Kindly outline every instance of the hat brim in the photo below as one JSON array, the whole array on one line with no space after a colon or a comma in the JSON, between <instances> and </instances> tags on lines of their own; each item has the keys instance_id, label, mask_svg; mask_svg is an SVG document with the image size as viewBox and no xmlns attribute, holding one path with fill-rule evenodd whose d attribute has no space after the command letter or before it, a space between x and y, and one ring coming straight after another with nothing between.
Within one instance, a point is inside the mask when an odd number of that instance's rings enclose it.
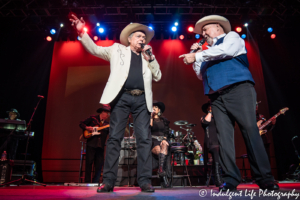
<instances>
[{"instance_id":1,"label":"hat brim","mask_svg":"<svg viewBox=\"0 0 300 200\"><path fill-rule=\"evenodd\" d=\"M209 101L208 103L203 104L202 107L202 111L207 114L209 112L207 110L210 105Z\"/></svg>"},{"instance_id":2,"label":"hat brim","mask_svg":"<svg viewBox=\"0 0 300 200\"><path fill-rule=\"evenodd\" d=\"M134 32L141 31L145 33L146 37L145 45L146 44L148 44L154 36L154 30L150 28L149 27L142 24L136 23L132 23L128 25L127 25L122 31L120 35L120 41L122 45L128 46L129 44L128 38L130 34Z\"/></svg>"},{"instance_id":3,"label":"hat brim","mask_svg":"<svg viewBox=\"0 0 300 200\"><path fill-rule=\"evenodd\" d=\"M205 25L214 23L218 23L219 24L223 27L224 31L226 34L231 31L231 26L229 20L227 18L217 15L210 15L202 18L196 22L194 30L194 33L202 34L202 29Z\"/></svg>"},{"instance_id":4,"label":"hat brim","mask_svg":"<svg viewBox=\"0 0 300 200\"><path fill-rule=\"evenodd\" d=\"M101 112L106 111L110 112L110 110L105 108L99 108L99 110L98 108L96 112L99 113L103 113Z\"/></svg>"},{"instance_id":5,"label":"hat brim","mask_svg":"<svg viewBox=\"0 0 300 200\"><path fill-rule=\"evenodd\" d=\"M12 111L6 111L7 115L8 114L11 112L13 112L17 114L17 118L21 117L19 116L21 115L17 112L10 110Z\"/></svg>"},{"instance_id":6,"label":"hat brim","mask_svg":"<svg viewBox=\"0 0 300 200\"><path fill-rule=\"evenodd\" d=\"M164 103L160 102L156 102L152 104L154 105L152 106L158 106L162 113L165 111L165 107Z\"/></svg>"}]
</instances>

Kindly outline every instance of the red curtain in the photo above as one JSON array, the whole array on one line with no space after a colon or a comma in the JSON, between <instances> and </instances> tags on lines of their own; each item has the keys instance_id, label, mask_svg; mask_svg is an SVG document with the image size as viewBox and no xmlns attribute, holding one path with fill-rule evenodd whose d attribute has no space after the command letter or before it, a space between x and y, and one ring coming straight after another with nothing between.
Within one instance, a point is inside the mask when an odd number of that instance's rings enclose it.
<instances>
[{"instance_id":1,"label":"red curtain","mask_svg":"<svg viewBox=\"0 0 300 200\"><path fill-rule=\"evenodd\" d=\"M80 149L79 137L82 132L79 126L79 122L91 115L96 113L96 109L100 106L99 101L101 96L110 72L109 63L87 53L79 42L67 41L69 42L56 42L54 47L51 70L48 96L44 136L42 158L42 166L44 182L74 182L78 180ZM171 128L177 131L185 132L173 123L174 121L181 120L186 120L190 123L195 123L198 125L194 128L194 132L201 145L203 145L204 135L199 119L205 114L201 111L201 106L209 100L204 94L202 83L196 76L191 65L184 65L179 55L189 52L190 47L195 40L153 40L150 44L159 63L162 73L162 79L158 82L153 82L153 94L154 100L165 102L166 108L164 115L171 121ZM250 43L246 42L246 46L248 51L248 57L250 64L250 70L256 83L257 99L261 101L260 108L260 112L264 114L268 117L268 109L262 70L261 63L258 50L253 42ZM236 157L247 153L244 144L242 137L237 128L235 139L236 151ZM104 41L98 41L96 45L105 46L111 45L116 41L106 40ZM241 166L241 160L237 159L237 163Z\"/></svg>"}]
</instances>

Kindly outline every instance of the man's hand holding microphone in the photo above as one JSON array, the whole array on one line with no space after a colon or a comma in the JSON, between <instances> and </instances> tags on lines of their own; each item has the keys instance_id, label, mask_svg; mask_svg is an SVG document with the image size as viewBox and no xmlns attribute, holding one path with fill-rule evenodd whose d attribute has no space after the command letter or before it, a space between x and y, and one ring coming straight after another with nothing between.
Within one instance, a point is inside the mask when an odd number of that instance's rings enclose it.
<instances>
[{"instance_id":1,"label":"man's hand holding microphone","mask_svg":"<svg viewBox=\"0 0 300 200\"><path fill-rule=\"evenodd\" d=\"M202 46L205 42L205 39L203 39L198 43L194 43L191 47L191 52L188 54L184 54L179 56L179 58L183 58L183 61L186 65L194 63L196 60L196 53L201 52L203 51Z\"/></svg>"}]
</instances>

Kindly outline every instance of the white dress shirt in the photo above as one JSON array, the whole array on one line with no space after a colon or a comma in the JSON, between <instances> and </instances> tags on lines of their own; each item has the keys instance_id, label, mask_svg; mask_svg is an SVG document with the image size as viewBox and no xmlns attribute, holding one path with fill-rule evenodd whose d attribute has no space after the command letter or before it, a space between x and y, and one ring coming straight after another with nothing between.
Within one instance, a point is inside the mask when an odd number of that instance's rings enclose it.
<instances>
[{"instance_id":1,"label":"white dress shirt","mask_svg":"<svg viewBox=\"0 0 300 200\"><path fill-rule=\"evenodd\" d=\"M223 34L218 36L213 39L213 44L212 46L208 46L207 45L208 49L198 53L196 53L196 61L193 65L193 68L197 76L200 80L202 80L201 67L202 62L217 60L226 59L236 57L242 54L246 54L245 42L236 32L232 31L227 34ZM222 38L223 36L224 38L223 43L219 44L220 45L215 45L218 39Z\"/></svg>"}]
</instances>

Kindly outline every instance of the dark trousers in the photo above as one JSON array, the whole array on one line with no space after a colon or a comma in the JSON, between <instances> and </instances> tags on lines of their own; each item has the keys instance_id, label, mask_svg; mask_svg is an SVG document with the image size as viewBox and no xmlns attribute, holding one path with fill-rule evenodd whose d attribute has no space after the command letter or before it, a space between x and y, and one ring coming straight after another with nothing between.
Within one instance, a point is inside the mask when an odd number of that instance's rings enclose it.
<instances>
[{"instance_id":1,"label":"dark trousers","mask_svg":"<svg viewBox=\"0 0 300 200\"><path fill-rule=\"evenodd\" d=\"M241 83L241 84L232 86L226 89L228 91L221 94L217 93L209 96L212 103L212 109L218 132L218 137L220 145L220 163L224 172L224 176L223 177L224 181L236 186L241 182L241 175L237 166L236 166L234 138L234 126L236 121L244 138L244 139L251 168L253 169L255 181L259 183L270 180L274 180L272 175L268 157L266 152L256 124L256 93L253 84L249 83Z\"/></svg>"},{"instance_id":2,"label":"dark trousers","mask_svg":"<svg viewBox=\"0 0 300 200\"><path fill-rule=\"evenodd\" d=\"M136 137L137 147L137 181L140 186L146 183L151 183L152 171L152 166L151 147L152 143L150 131L150 113L147 108L146 104L145 95L143 94L139 96L133 96L126 93L122 93L117 97L116 101L111 104L112 108L110 118L110 129L109 138L107 142L106 153L103 175L104 183L114 184L117 178L117 172L118 168L119 158L121 147L121 142L124 136L126 125L130 112L132 113L134 124L134 132Z\"/></svg>"},{"instance_id":3,"label":"dark trousers","mask_svg":"<svg viewBox=\"0 0 300 200\"><path fill-rule=\"evenodd\" d=\"M208 168L207 164L209 159L208 158L208 153L211 153L213 159L213 163L212 164L214 168L216 162L220 163L219 160L219 145L212 145L208 148L206 144L204 144L204 166L205 174L209 173L208 172Z\"/></svg>"},{"instance_id":4,"label":"dark trousers","mask_svg":"<svg viewBox=\"0 0 300 200\"><path fill-rule=\"evenodd\" d=\"M92 182L95 183L99 183L102 168L104 160L104 149L99 147L97 148L91 147L87 145L86 148L86 158L85 177L85 182L87 183L91 183L91 176L92 166L94 162L95 173L95 177L94 175Z\"/></svg>"}]
</instances>

